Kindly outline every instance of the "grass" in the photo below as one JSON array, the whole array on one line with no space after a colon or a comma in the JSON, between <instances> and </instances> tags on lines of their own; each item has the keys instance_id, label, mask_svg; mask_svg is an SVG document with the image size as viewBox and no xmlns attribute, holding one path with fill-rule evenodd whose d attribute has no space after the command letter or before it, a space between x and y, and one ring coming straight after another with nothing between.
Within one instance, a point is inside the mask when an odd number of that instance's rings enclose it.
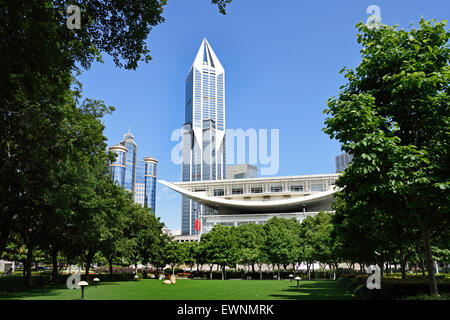
<instances>
[{"instance_id":1,"label":"grass","mask_svg":"<svg viewBox=\"0 0 450 320\"><path fill-rule=\"evenodd\" d=\"M164 285L161 280L147 279L136 281L102 283L97 288L90 286L85 289L85 296L87 300L330 300L353 299L353 295L348 293L335 281L320 280L316 281L302 281L298 290L295 281L291 283L287 280L225 280L179 280L173 285ZM79 300L81 296L81 290L70 290L65 287L48 287L0 295L0 300Z\"/></svg>"}]
</instances>

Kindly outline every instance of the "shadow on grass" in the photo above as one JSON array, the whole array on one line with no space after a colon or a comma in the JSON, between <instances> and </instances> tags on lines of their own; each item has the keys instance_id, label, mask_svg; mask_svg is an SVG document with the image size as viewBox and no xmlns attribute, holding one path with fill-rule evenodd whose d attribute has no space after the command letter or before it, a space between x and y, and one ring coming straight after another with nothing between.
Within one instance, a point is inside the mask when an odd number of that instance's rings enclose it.
<instances>
[{"instance_id":1,"label":"shadow on grass","mask_svg":"<svg viewBox=\"0 0 450 320\"><path fill-rule=\"evenodd\" d=\"M40 288L30 289L22 291L8 292L0 292L0 300L20 300L24 298L43 297L54 297L60 295L62 290L69 290L66 285L51 285ZM116 286L120 284L116 282L105 282L97 285L98 288L106 286ZM80 298L75 298L72 300L80 300ZM89 287L96 288L93 284ZM76 290L81 292L81 290L77 289L71 289Z\"/></svg>"},{"instance_id":2,"label":"shadow on grass","mask_svg":"<svg viewBox=\"0 0 450 320\"><path fill-rule=\"evenodd\" d=\"M304 281L306 282L301 282L299 288L293 283L287 288L279 290L286 294L272 294L269 296L273 297L280 298L288 300L344 300L353 299L352 294L346 293L344 288L340 287L336 282L329 281L323 281L319 282L313 281Z\"/></svg>"}]
</instances>

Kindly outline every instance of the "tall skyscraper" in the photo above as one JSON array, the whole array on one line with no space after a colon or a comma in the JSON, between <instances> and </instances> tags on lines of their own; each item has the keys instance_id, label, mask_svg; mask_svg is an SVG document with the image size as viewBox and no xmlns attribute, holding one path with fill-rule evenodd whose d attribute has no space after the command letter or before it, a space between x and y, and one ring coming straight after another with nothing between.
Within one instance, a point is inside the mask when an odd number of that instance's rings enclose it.
<instances>
[{"instance_id":1,"label":"tall skyscraper","mask_svg":"<svg viewBox=\"0 0 450 320\"><path fill-rule=\"evenodd\" d=\"M132 193L135 201L143 206L151 208L155 213L156 183L156 179L157 175L156 171L157 167L157 160L151 157L145 157L144 160L137 160L137 145L131 132L128 132L120 143L110 147L108 151L116 153L116 160L109 164L113 179L118 185Z\"/></svg>"},{"instance_id":2,"label":"tall skyscraper","mask_svg":"<svg viewBox=\"0 0 450 320\"><path fill-rule=\"evenodd\" d=\"M185 119L183 127L183 146L182 155L183 159L182 170L182 181L220 180L226 178L225 124L225 72L220 62L206 39L203 40L187 76L186 84ZM181 230L183 235L200 233L195 222L202 214L208 214L205 207L183 196L181 206Z\"/></svg>"}]
</instances>

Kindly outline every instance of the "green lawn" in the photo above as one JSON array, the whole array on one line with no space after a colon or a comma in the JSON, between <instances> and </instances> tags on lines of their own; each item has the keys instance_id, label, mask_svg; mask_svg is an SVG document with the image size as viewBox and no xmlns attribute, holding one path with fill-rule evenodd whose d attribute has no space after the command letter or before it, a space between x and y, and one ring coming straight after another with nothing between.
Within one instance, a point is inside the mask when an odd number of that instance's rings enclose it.
<instances>
[{"instance_id":1,"label":"green lawn","mask_svg":"<svg viewBox=\"0 0 450 320\"><path fill-rule=\"evenodd\" d=\"M343 299L352 299L353 295L348 293L334 281L323 280L319 281L302 281L298 290L295 281L291 283L287 280L208 280L179 280L173 285L164 285L161 280L142 279L137 281L101 283L97 288L90 286L85 289L85 296L87 300L304 300ZM81 290L70 290L64 287L49 287L21 292L0 295L0 300L8 299L63 300L80 300Z\"/></svg>"}]
</instances>

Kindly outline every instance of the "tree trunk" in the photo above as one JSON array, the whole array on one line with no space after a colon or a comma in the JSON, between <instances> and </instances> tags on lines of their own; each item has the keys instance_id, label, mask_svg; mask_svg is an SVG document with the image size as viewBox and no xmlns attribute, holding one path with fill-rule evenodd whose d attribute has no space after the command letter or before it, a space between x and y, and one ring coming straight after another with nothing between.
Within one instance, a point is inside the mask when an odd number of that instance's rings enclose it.
<instances>
[{"instance_id":1,"label":"tree trunk","mask_svg":"<svg viewBox=\"0 0 450 320\"><path fill-rule=\"evenodd\" d=\"M278 271L278 280L280 280L280 264L277 265L278 269L277 267Z\"/></svg>"},{"instance_id":2,"label":"tree trunk","mask_svg":"<svg viewBox=\"0 0 450 320\"><path fill-rule=\"evenodd\" d=\"M209 272L210 270L210 280L212 280L213 279L212 274L213 270L212 270L214 265L212 264L207 266L211 267L210 268Z\"/></svg>"},{"instance_id":3,"label":"tree trunk","mask_svg":"<svg viewBox=\"0 0 450 320\"><path fill-rule=\"evenodd\" d=\"M402 280L405 280L406 278L406 259L403 257L401 257L400 265L401 271L401 276Z\"/></svg>"},{"instance_id":4,"label":"tree trunk","mask_svg":"<svg viewBox=\"0 0 450 320\"><path fill-rule=\"evenodd\" d=\"M225 266L223 266L221 267L222 271L222 280L224 280L224 278Z\"/></svg>"},{"instance_id":5,"label":"tree trunk","mask_svg":"<svg viewBox=\"0 0 450 320\"><path fill-rule=\"evenodd\" d=\"M113 259L111 257L108 259L109 269L110 275L113 275Z\"/></svg>"},{"instance_id":6,"label":"tree trunk","mask_svg":"<svg viewBox=\"0 0 450 320\"><path fill-rule=\"evenodd\" d=\"M430 288L430 294L433 295L438 295L438 290L435 272L435 268L431 250L430 241L429 237L430 233L428 229L424 225L423 228L423 233L425 248L428 276Z\"/></svg>"},{"instance_id":7,"label":"tree trunk","mask_svg":"<svg viewBox=\"0 0 450 320\"><path fill-rule=\"evenodd\" d=\"M26 277L25 279L26 287L30 288L32 287L31 272L32 263L33 253L34 248L31 246L27 246L27 251L26 260L24 268L26 271L25 275Z\"/></svg>"},{"instance_id":8,"label":"tree trunk","mask_svg":"<svg viewBox=\"0 0 450 320\"><path fill-rule=\"evenodd\" d=\"M86 262L85 277L85 281L88 282L89 282L90 277L89 273L91 264L92 264L92 259L93 261L94 254L90 252L89 251L86 257Z\"/></svg>"},{"instance_id":9,"label":"tree trunk","mask_svg":"<svg viewBox=\"0 0 450 320\"><path fill-rule=\"evenodd\" d=\"M311 278L311 274L310 265L311 264L307 263L307 268L308 278L310 281Z\"/></svg>"},{"instance_id":10,"label":"tree trunk","mask_svg":"<svg viewBox=\"0 0 450 320\"><path fill-rule=\"evenodd\" d=\"M57 282L58 272L58 262L57 257L58 251L54 248L52 246L51 250L52 268L53 266L52 273L52 279L53 283L55 283Z\"/></svg>"}]
</instances>

